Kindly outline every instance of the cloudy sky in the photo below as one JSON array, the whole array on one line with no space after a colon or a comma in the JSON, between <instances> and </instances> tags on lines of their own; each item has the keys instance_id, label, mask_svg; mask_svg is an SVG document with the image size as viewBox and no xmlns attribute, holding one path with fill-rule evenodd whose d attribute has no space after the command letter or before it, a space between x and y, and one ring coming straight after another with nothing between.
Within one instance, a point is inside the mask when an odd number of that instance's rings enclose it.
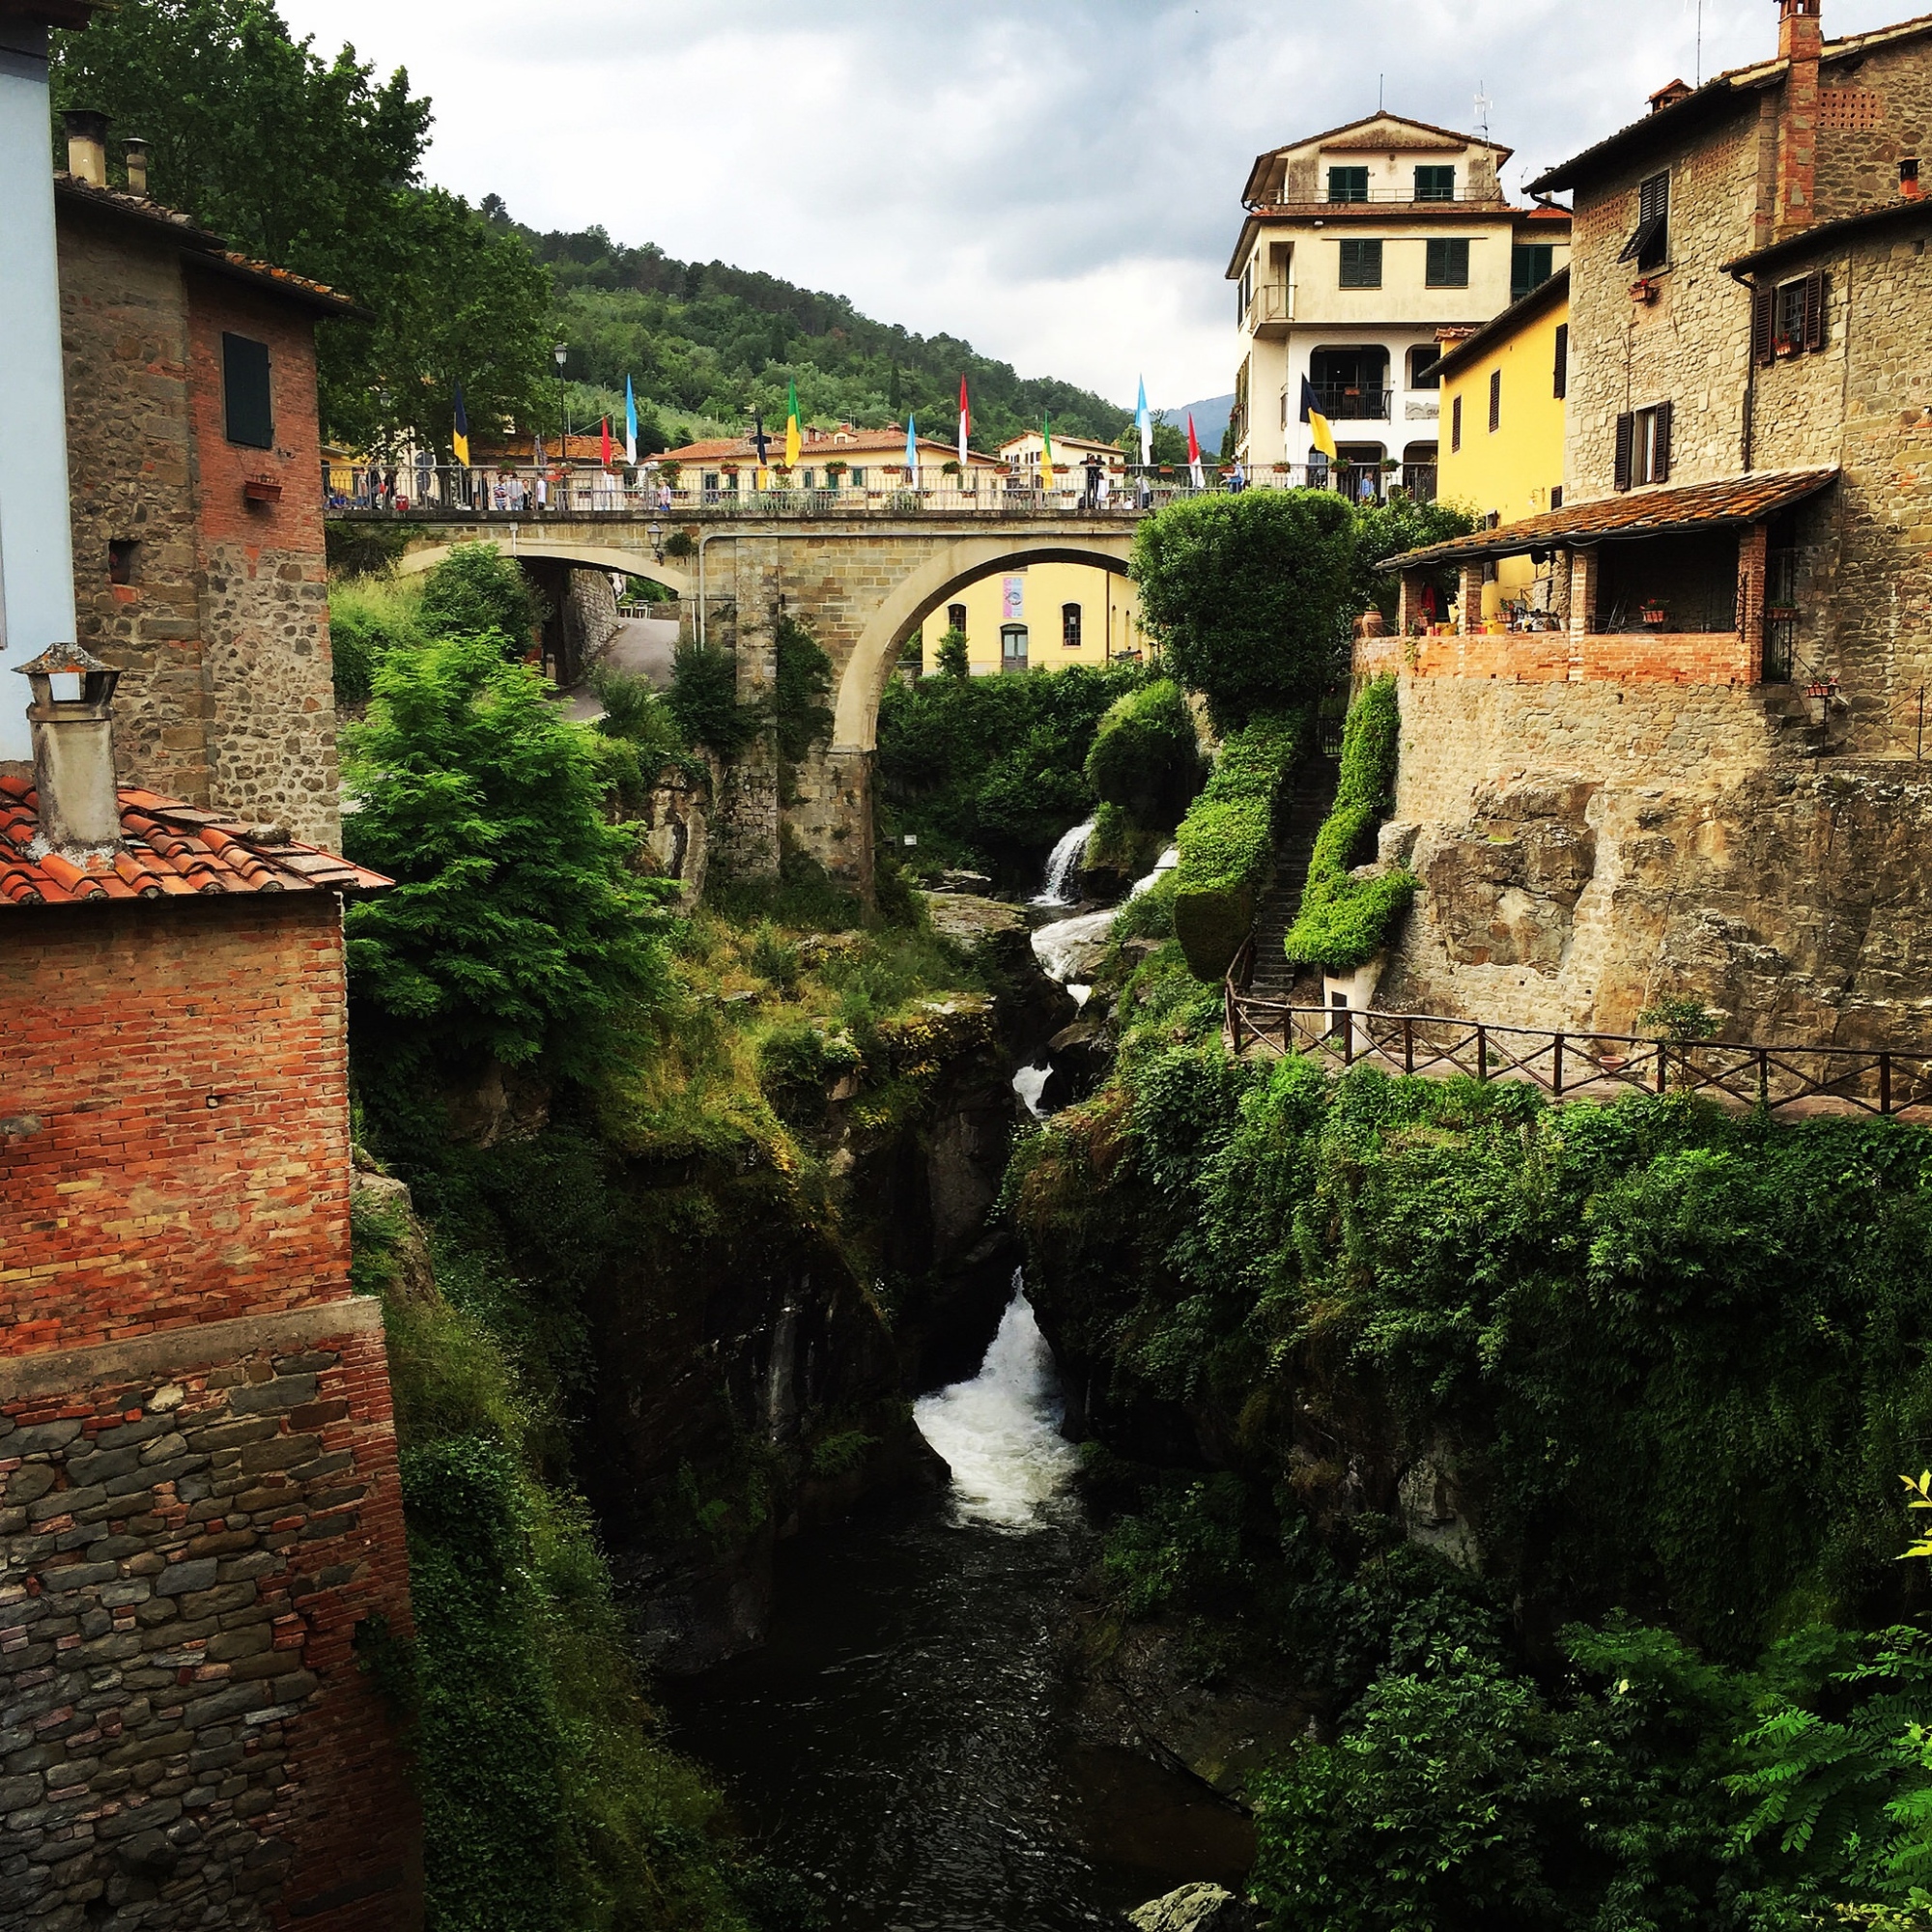
<instances>
[{"instance_id":1,"label":"cloudy sky","mask_svg":"<svg viewBox=\"0 0 1932 1932\"><path fill-rule=\"evenodd\" d=\"M1239 191L1255 153L1387 106L1438 125L1470 128L1483 92L1492 133L1516 148L1508 188L1637 116L1649 92L1678 73L1695 79L1698 0L280 0L285 18L329 50L345 38L384 72L401 64L437 107L431 177L474 201L493 190L536 227L602 226L624 242L654 241L675 257L723 260L851 297L863 311L922 332L952 330L1029 374L1058 374L1130 405L1140 372L1157 407L1220 392L1233 384L1232 295L1222 277L1239 221ZM1776 0L1702 0L1704 77L1776 49ZM1828 34L1866 30L1914 12L1900 0L1825 0Z\"/></svg>"}]
</instances>

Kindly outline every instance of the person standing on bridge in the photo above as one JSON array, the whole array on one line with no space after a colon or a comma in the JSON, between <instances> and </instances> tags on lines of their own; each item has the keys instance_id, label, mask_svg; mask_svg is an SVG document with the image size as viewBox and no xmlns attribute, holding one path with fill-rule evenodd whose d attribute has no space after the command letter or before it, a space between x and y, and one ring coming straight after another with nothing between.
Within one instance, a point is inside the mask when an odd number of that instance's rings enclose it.
<instances>
[{"instance_id":1,"label":"person standing on bridge","mask_svg":"<svg viewBox=\"0 0 1932 1932\"><path fill-rule=\"evenodd\" d=\"M1099 481L1103 466L1097 453L1090 452L1083 465L1085 472L1083 497L1083 507L1089 510L1097 509L1099 500Z\"/></svg>"}]
</instances>

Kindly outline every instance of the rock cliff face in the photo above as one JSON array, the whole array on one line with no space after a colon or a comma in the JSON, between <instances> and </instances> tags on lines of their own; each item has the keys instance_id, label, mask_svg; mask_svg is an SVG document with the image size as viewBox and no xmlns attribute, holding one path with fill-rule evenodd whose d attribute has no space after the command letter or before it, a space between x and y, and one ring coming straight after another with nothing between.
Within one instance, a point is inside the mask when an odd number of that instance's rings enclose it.
<instances>
[{"instance_id":1,"label":"rock cliff face","mask_svg":"<svg viewBox=\"0 0 1932 1932\"><path fill-rule=\"evenodd\" d=\"M1758 691L1404 678L1402 763L1395 816L1423 886L1375 995L1384 1009L1453 1013L1502 1024L1632 1032L1638 1010L1660 995L1694 997L1720 1014L1725 1038L1903 1047L1926 1042L1925 964L1932 959L1932 884L1918 859L1932 831L1932 770L1914 761L1799 756Z\"/></svg>"}]
</instances>

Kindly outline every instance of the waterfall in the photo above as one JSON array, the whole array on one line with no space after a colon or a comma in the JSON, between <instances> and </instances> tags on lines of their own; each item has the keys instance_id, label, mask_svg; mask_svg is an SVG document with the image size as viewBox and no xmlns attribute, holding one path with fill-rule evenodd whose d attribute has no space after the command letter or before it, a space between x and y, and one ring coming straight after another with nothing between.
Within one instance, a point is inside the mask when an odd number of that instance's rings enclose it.
<instances>
[{"instance_id":1,"label":"waterfall","mask_svg":"<svg viewBox=\"0 0 1932 1932\"><path fill-rule=\"evenodd\" d=\"M1051 1074L1050 1064L1043 1061L1037 1064L1021 1067L1014 1073L1011 1085L1034 1120L1044 1120L1047 1116L1039 1104L1041 1094Z\"/></svg>"},{"instance_id":2,"label":"waterfall","mask_svg":"<svg viewBox=\"0 0 1932 1932\"><path fill-rule=\"evenodd\" d=\"M1063 835L1049 856L1043 887L1032 903L1043 906L1065 906L1074 902L1066 891L1068 880L1094 829L1094 821L1091 818Z\"/></svg>"},{"instance_id":3,"label":"waterfall","mask_svg":"<svg viewBox=\"0 0 1932 1932\"><path fill-rule=\"evenodd\" d=\"M1159 856L1152 870L1148 874L1134 883L1129 892L1129 899L1136 898L1148 891L1158 881L1162 874L1178 866L1179 857L1178 846L1170 846Z\"/></svg>"},{"instance_id":4,"label":"waterfall","mask_svg":"<svg viewBox=\"0 0 1932 1932\"><path fill-rule=\"evenodd\" d=\"M919 1400L914 1418L923 1436L952 1468L954 1510L960 1519L1016 1530L1037 1526L1049 1503L1067 1486L1077 1462L1077 1451L1059 1435L1060 1392L1051 1355L1015 1269L1013 1294L977 1376Z\"/></svg>"}]
</instances>

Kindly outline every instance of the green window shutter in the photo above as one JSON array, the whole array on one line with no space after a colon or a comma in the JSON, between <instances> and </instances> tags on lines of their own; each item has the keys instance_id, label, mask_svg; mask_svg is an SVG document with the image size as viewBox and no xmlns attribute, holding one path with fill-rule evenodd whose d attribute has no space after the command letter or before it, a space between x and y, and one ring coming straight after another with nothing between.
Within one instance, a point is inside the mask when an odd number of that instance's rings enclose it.
<instances>
[{"instance_id":1,"label":"green window shutter","mask_svg":"<svg viewBox=\"0 0 1932 1932\"><path fill-rule=\"evenodd\" d=\"M1553 271L1553 243L1517 244L1512 250L1512 279L1511 298L1513 301L1521 299L1548 279Z\"/></svg>"},{"instance_id":2,"label":"green window shutter","mask_svg":"<svg viewBox=\"0 0 1932 1932\"><path fill-rule=\"evenodd\" d=\"M1382 242L1378 240L1343 240L1340 244L1340 286L1345 289L1379 289L1382 285Z\"/></svg>"},{"instance_id":3,"label":"green window shutter","mask_svg":"<svg viewBox=\"0 0 1932 1932\"><path fill-rule=\"evenodd\" d=\"M225 434L231 443L269 450L274 443L270 353L267 344L225 331L222 336Z\"/></svg>"},{"instance_id":4,"label":"green window shutter","mask_svg":"<svg viewBox=\"0 0 1932 1932\"><path fill-rule=\"evenodd\" d=\"M1331 166L1328 172L1328 200L1332 203L1366 203L1369 198L1369 171L1367 167Z\"/></svg>"},{"instance_id":5,"label":"green window shutter","mask_svg":"<svg viewBox=\"0 0 1932 1932\"><path fill-rule=\"evenodd\" d=\"M1453 202L1456 194L1455 172L1453 165L1443 166L1417 166L1414 172L1415 185L1414 199L1418 202Z\"/></svg>"},{"instance_id":6,"label":"green window shutter","mask_svg":"<svg viewBox=\"0 0 1932 1932\"><path fill-rule=\"evenodd\" d=\"M1431 287L1460 288L1469 286L1469 242L1465 239L1432 239L1427 242L1426 284Z\"/></svg>"}]
</instances>

